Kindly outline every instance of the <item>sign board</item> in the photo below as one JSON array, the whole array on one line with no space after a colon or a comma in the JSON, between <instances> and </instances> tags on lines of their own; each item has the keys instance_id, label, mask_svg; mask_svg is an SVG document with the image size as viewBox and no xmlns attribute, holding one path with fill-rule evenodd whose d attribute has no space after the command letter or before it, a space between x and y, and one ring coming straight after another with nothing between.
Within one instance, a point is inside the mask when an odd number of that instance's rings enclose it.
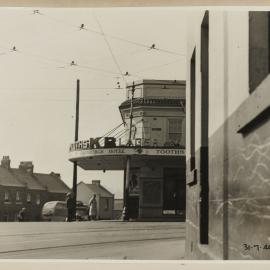
<instances>
[{"instance_id":1,"label":"sign board","mask_svg":"<svg viewBox=\"0 0 270 270\"><path fill-rule=\"evenodd\" d=\"M114 156L133 155L140 155L161 156L185 156L185 149L178 149L156 148L142 148L128 147L124 148L118 147L116 148L108 148L88 149L82 150L70 151L70 158L74 157L95 156Z\"/></svg>"}]
</instances>

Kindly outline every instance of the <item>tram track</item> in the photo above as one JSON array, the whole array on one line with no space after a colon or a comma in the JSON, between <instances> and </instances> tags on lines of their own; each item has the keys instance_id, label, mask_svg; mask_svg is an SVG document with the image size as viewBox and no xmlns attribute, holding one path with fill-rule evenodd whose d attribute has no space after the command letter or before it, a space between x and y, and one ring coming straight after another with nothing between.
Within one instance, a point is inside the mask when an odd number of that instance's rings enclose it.
<instances>
[{"instance_id":1,"label":"tram track","mask_svg":"<svg viewBox=\"0 0 270 270\"><path fill-rule=\"evenodd\" d=\"M155 241L160 241L165 240L163 241L174 240L183 240L183 237L155 237L157 238L153 238L133 239L129 239L112 241L94 242L87 243L69 244L53 246L49 246L32 248L18 249L14 250L10 250L0 251L0 256L3 255L8 254L6 255L13 254L17 254L27 252L35 251L63 249L70 248L75 248L86 247L97 246L108 245L119 244L134 243L138 242L138 243L142 242Z\"/></svg>"},{"instance_id":2,"label":"tram track","mask_svg":"<svg viewBox=\"0 0 270 270\"><path fill-rule=\"evenodd\" d=\"M81 233L91 233L106 232L110 231L111 232L119 232L130 231L134 231L134 228L126 228L120 227L122 228L109 227L106 227L102 228L91 228L82 230L72 231L60 231L46 232L26 233L5 234L0 234L0 238L3 237L10 237L29 236L49 235L67 234L76 233L80 234ZM164 227L150 227L146 228L136 228L136 231L152 231L150 232L157 231L164 231ZM175 230L176 232L180 232L179 228L175 228ZM185 228L182 229L185 231Z\"/></svg>"}]
</instances>

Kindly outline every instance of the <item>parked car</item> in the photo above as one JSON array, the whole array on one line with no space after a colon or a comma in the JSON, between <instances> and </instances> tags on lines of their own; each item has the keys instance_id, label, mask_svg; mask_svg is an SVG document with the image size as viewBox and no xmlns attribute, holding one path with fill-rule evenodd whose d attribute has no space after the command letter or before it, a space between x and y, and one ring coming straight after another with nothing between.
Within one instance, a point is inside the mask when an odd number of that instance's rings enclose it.
<instances>
[{"instance_id":1,"label":"parked car","mask_svg":"<svg viewBox=\"0 0 270 270\"><path fill-rule=\"evenodd\" d=\"M41 213L43 221L66 221L67 213L66 201L51 201L49 202L45 203L42 209L42 213ZM76 220L80 221L87 220L88 220L88 207L83 205L79 202L76 207Z\"/></svg>"}]
</instances>

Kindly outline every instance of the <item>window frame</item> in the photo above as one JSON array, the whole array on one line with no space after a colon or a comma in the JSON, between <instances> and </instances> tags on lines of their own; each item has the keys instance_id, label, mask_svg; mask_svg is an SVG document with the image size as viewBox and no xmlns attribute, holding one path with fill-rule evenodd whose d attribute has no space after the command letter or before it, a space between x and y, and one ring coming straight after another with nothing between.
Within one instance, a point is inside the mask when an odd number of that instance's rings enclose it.
<instances>
[{"instance_id":1,"label":"window frame","mask_svg":"<svg viewBox=\"0 0 270 270\"><path fill-rule=\"evenodd\" d=\"M184 118L182 117L177 117L173 118L168 118L167 121L167 132L168 140L166 141L172 142L177 144L181 144L182 140L183 140L183 136L184 132L183 130ZM171 132L170 131L170 123L173 121L179 121L179 124L177 125L176 126L176 132ZM179 138L174 139L170 138L170 135L173 135L171 134L176 135L177 138L179 135ZM177 129L179 128L179 132L177 132L178 131Z\"/></svg>"},{"instance_id":2,"label":"window frame","mask_svg":"<svg viewBox=\"0 0 270 270\"><path fill-rule=\"evenodd\" d=\"M8 191L4 191L4 200L5 202L9 202L10 200L10 192Z\"/></svg>"}]
</instances>

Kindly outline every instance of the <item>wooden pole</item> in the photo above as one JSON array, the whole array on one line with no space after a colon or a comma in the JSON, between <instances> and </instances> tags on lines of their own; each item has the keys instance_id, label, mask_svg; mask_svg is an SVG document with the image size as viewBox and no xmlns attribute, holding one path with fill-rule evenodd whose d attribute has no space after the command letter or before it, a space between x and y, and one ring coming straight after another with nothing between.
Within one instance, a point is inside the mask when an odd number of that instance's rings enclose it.
<instances>
[{"instance_id":1,"label":"wooden pole","mask_svg":"<svg viewBox=\"0 0 270 270\"><path fill-rule=\"evenodd\" d=\"M78 141L78 137L79 123L79 109L80 91L80 81L81 80L77 79L76 100L76 110L75 127L75 142ZM77 161L74 161L73 168L73 198L76 204L77 196ZM75 212L74 214L76 214Z\"/></svg>"}]
</instances>

